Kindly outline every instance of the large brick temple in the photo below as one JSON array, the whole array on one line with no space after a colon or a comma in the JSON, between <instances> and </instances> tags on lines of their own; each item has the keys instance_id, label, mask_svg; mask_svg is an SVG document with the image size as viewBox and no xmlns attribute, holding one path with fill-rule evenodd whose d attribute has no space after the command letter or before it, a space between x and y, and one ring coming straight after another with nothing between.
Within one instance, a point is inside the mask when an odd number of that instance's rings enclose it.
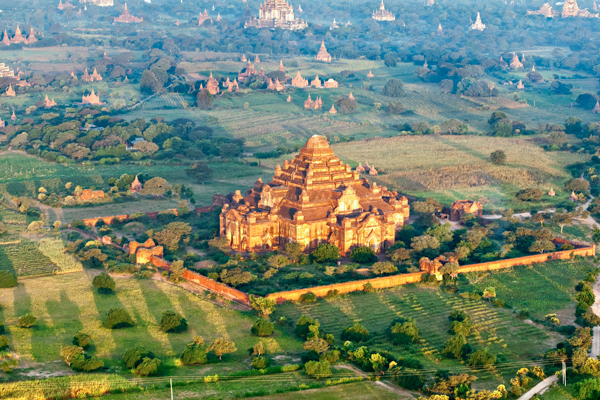
<instances>
[{"instance_id":1,"label":"large brick temple","mask_svg":"<svg viewBox=\"0 0 600 400\"><path fill-rule=\"evenodd\" d=\"M380 252L394 243L396 230L402 227L410 212L407 199L359 176L359 172L353 171L336 156L324 137L316 135L309 139L298 155L290 161L285 161L282 168L277 164L273 180L266 185L259 178L253 189L247 191L244 198L238 190L223 207L220 217L220 234L228 238L231 248L238 251L263 251L282 248L289 242L300 242L308 251L323 243L338 245L341 254L347 254L354 246L370 246Z\"/></svg>"}]
</instances>

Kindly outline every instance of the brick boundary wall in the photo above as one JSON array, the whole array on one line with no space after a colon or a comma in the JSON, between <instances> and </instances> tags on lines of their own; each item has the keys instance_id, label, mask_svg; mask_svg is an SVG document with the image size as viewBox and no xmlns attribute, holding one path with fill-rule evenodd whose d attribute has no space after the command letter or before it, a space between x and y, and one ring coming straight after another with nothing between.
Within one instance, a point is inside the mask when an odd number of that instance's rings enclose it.
<instances>
[{"instance_id":1,"label":"brick boundary wall","mask_svg":"<svg viewBox=\"0 0 600 400\"><path fill-rule=\"evenodd\" d=\"M301 295L310 292L314 293L318 297L325 297L329 291L336 290L341 294L364 290L364 284L370 283L376 289L388 288L401 285L420 282L424 272L403 274L371 279L328 285L270 294L266 297L275 300L278 304L288 301L295 301L299 299ZM488 271L510 268L515 266L528 265L554 260L570 259L573 256L595 256L596 252L596 246L592 245L591 247L587 247L571 250L521 257L517 258L463 266L459 268L459 273L477 272Z\"/></svg>"},{"instance_id":2,"label":"brick boundary wall","mask_svg":"<svg viewBox=\"0 0 600 400\"><path fill-rule=\"evenodd\" d=\"M90 227L94 227L101 219L107 226L118 220L121 222L128 221L132 214L127 215L119 215L103 217L90 218L82 220L86 226ZM160 211L154 212L150 212L144 213L152 219L156 219L161 212L173 212L175 216L178 216L178 209L168 209ZM204 207L196 207L193 212L200 213L205 213L213 211L216 208L213 206L208 206Z\"/></svg>"},{"instance_id":3,"label":"brick boundary wall","mask_svg":"<svg viewBox=\"0 0 600 400\"><path fill-rule=\"evenodd\" d=\"M250 305L249 295L226 285L189 270L185 270L183 276L186 281L194 283L209 290L217 293L225 297L244 304Z\"/></svg>"}]
</instances>

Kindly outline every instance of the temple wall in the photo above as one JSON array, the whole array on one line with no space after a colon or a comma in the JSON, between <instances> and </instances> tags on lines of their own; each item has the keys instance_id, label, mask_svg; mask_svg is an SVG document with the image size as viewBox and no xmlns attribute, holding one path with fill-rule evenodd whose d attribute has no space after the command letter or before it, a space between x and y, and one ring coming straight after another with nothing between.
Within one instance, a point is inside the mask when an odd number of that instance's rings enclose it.
<instances>
[{"instance_id":1,"label":"temple wall","mask_svg":"<svg viewBox=\"0 0 600 400\"><path fill-rule=\"evenodd\" d=\"M185 270L183 276L185 280L206 288L223 296L248 305L250 304L250 300L247 294L199 274L189 270Z\"/></svg>"},{"instance_id":2,"label":"temple wall","mask_svg":"<svg viewBox=\"0 0 600 400\"><path fill-rule=\"evenodd\" d=\"M104 217L90 218L82 220L86 226L90 227L94 227L101 219L107 226L115 222L121 222L129 220L130 216L134 214L130 214L128 215L120 215ZM155 212L150 212L144 213L152 219L156 219L160 213L169 212L173 213L176 216L178 216L178 209L168 209L163 211ZM200 207L195 209L195 212L199 213L203 213L212 211L214 209L211 207Z\"/></svg>"}]
</instances>

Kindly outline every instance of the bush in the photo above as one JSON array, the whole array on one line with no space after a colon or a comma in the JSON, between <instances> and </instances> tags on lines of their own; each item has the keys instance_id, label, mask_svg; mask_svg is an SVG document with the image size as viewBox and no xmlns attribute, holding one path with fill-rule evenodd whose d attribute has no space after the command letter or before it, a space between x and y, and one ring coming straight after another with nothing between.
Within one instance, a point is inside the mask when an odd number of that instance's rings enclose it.
<instances>
[{"instance_id":1,"label":"bush","mask_svg":"<svg viewBox=\"0 0 600 400\"><path fill-rule=\"evenodd\" d=\"M419 338L419 331L414 320L410 319L398 318L390 324L389 332L389 336L392 341L394 345L401 345L405 346L411 343L416 342Z\"/></svg>"},{"instance_id":2,"label":"bush","mask_svg":"<svg viewBox=\"0 0 600 400\"><path fill-rule=\"evenodd\" d=\"M295 327L294 332L297 336L303 339L307 339L308 333L309 335L311 325L319 325L318 321L307 316L302 315L298 320Z\"/></svg>"},{"instance_id":3,"label":"bush","mask_svg":"<svg viewBox=\"0 0 600 400\"><path fill-rule=\"evenodd\" d=\"M142 347L136 347L127 351L123 357L122 361L127 369L132 369L136 368L141 364L144 359L149 358L155 358L154 354L150 351Z\"/></svg>"},{"instance_id":4,"label":"bush","mask_svg":"<svg viewBox=\"0 0 600 400\"><path fill-rule=\"evenodd\" d=\"M92 283L94 288L101 294L114 294L116 286L114 279L107 274L103 272L94 278Z\"/></svg>"},{"instance_id":5,"label":"bush","mask_svg":"<svg viewBox=\"0 0 600 400\"><path fill-rule=\"evenodd\" d=\"M19 318L17 322L17 325L22 328L31 328L35 326L38 319L31 314L29 313Z\"/></svg>"},{"instance_id":6,"label":"bush","mask_svg":"<svg viewBox=\"0 0 600 400\"><path fill-rule=\"evenodd\" d=\"M390 274L395 273L399 270L398 269L394 264L388 261L383 261L385 262L376 262L373 266L372 271L375 275Z\"/></svg>"},{"instance_id":7,"label":"bush","mask_svg":"<svg viewBox=\"0 0 600 400\"><path fill-rule=\"evenodd\" d=\"M143 376L150 376L159 374L161 370L162 363L160 359L156 358L144 358L139 364L135 370L136 374Z\"/></svg>"},{"instance_id":8,"label":"bush","mask_svg":"<svg viewBox=\"0 0 600 400\"><path fill-rule=\"evenodd\" d=\"M345 341L349 341L357 343L368 340L370 335L369 331L365 327L361 325L357 322L352 326L347 328L342 332L341 339Z\"/></svg>"},{"instance_id":9,"label":"bush","mask_svg":"<svg viewBox=\"0 0 600 400\"><path fill-rule=\"evenodd\" d=\"M465 348L467 342L464 336L460 335L455 335L449 339L442 351L443 355L449 358L460 359L464 356Z\"/></svg>"},{"instance_id":10,"label":"bush","mask_svg":"<svg viewBox=\"0 0 600 400\"><path fill-rule=\"evenodd\" d=\"M337 362L339 360L340 356L340 351L338 350L330 350L320 355L320 360L325 360L330 363L328 364L333 364Z\"/></svg>"},{"instance_id":11,"label":"bush","mask_svg":"<svg viewBox=\"0 0 600 400\"><path fill-rule=\"evenodd\" d=\"M194 365L205 364L207 361L207 355L206 350L203 346L196 343L189 344L180 357L182 364L187 365Z\"/></svg>"},{"instance_id":12,"label":"bush","mask_svg":"<svg viewBox=\"0 0 600 400\"><path fill-rule=\"evenodd\" d=\"M264 369L268 367L270 363L270 361L268 358L264 357L260 356L262 357L256 357L252 359L251 364L252 368L257 369Z\"/></svg>"},{"instance_id":13,"label":"bush","mask_svg":"<svg viewBox=\"0 0 600 400\"><path fill-rule=\"evenodd\" d=\"M401 80L397 79L389 79L386 83L383 89L382 93L384 96L395 97L400 97L404 96L404 84Z\"/></svg>"},{"instance_id":14,"label":"bush","mask_svg":"<svg viewBox=\"0 0 600 400\"><path fill-rule=\"evenodd\" d=\"M308 376L313 377L317 379L329 377L332 375L330 368L329 369L330 364L325 360L321 361L310 361L305 364L305 371Z\"/></svg>"},{"instance_id":15,"label":"bush","mask_svg":"<svg viewBox=\"0 0 600 400\"><path fill-rule=\"evenodd\" d=\"M132 319L125 309L120 308L109 310L105 320L103 326L108 329L119 329L124 328L131 327L135 325Z\"/></svg>"},{"instance_id":16,"label":"bush","mask_svg":"<svg viewBox=\"0 0 600 400\"><path fill-rule=\"evenodd\" d=\"M89 372L97 370L104 367L104 362L100 360L95 357L84 354L78 354L71 359L71 368L76 371Z\"/></svg>"},{"instance_id":17,"label":"bush","mask_svg":"<svg viewBox=\"0 0 600 400\"><path fill-rule=\"evenodd\" d=\"M470 355L466 365L473 366L487 366L492 365L496 363L496 355L491 354L484 350L477 350Z\"/></svg>"},{"instance_id":18,"label":"bush","mask_svg":"<svg viewBox=\"0 0 600 400\"><path fill-rule=\"evenodd\" d=\"M85 333L81 332L78 332L73 338L73 345L80 347L85 349L91 346L93 343L91 336Z\"/></svg>"},{"instance_id":19,"label":"bush","mask_svg":"<svg viewBox=\"0 0 600 400\"><path fill-rule=\"evenodd\" d=\"M392 379L394 383L403 388L410 390L422 390L425 380L419 372L415 370L408 369L404 369L398 373L394 375Z\"/></svg>"},{"instance_id":20,"label":"bush","mask_svg":"<svg viewBox=\"0 0 600 400\"><path fill-rule=\"evenodd\" d=\"M251 333L256 336L264 337L272 335L274 331L274 327L273 323L265 319L258 319L254 324L251 329Z\"/></svg>"},{"instance_id":21,"label":"bush","mask_svg":"<svg viewBox=\"0 0 600 400\"><path fill-rule=\"evenodd\" d=\"M517 192L516 197L518 200L525 201L540 201L545 193L542 190L533 188L531 189L524 189Z\"/></svg>"},{"instance_id":22,"label":"bush","mask_svg":"<svg viewBox=\"0 0 600 400\"><path fill-rule=\"evenodd\" d=\"M17 279L14 274L11 273L7 271L0 271L0 288L7 288L16 287L18 284Z\"/></svg>"},{"instance_id":23,"label":"bush","mask_svg":"<svg viewBox=\"0 0 600 400\"><path fill-rule=\"evenodd\" d=\"M329 244L321 244L310 254L312 261L319 263L332 262L337 261L340 257L339 250L337 246Z\"/></svg>"},{"instance_id":24,"label":"bush","mask_svg":"<svg viewBox=\"0 0 600 400\"><path fill-rule=\"evenodd\" d=\"M186 319L181 315L172 311L163 312L161 320L159 326L161 331L168 333L178 333L186 331L188 329L188 325Z\"/></svg>"},{"instance_id":25,"label":"bush","mask_svg":"<svg viewBox=\"0 0 600 400\"><path fill-rule=\"evenodd\" d=\"M314 350L310 350L306 352L301 354L301 362L305 364L310 361L320 361L321 359L321 355L316 351Z\"/></svg>"},{"instance_id":26,"label":"bush","mask_svg":"<svg viewBox=\"0 0 600 400\"><path fill-rule=\"evenodd\" d=\"M317 297L314 293L310 292L308 292L306 293L301 295L299 299L299 302L302 303L311 304L309 303L314 303L317 301Z\"/></svg>"},{"instance_id":27,"label":"bush","mask_svg":"<svg viewBox=\"0 0 600 400\"><path fill-rule=\"evenodd\" d=\"M505 163L507 158L505 152L501 150L496 150L490 154L490 160L493 164L497 165L501 165Z\"/></svg>"},{"instance_id":28,"label":"bush","mask_svg":"<svg viewBox=\"0 0 600 400\"><path fill-rule=\"evenodd\" d=\"M356 247L351 251L350 258L353 261L360 264L364 264L371 263L377 261L377 256L375 252L371 247L365 246Z\"/></svg>"},{"instance_id":29,"label":"bush","mask_svg":"<svg viewBox=\"0 0 600 400\"><path fill-rule=\"evenodd\" d=\"M4 350L9 347L10 342L8 337L4 335L0 335L0 350Z\"/></svg>"}]
</instances>

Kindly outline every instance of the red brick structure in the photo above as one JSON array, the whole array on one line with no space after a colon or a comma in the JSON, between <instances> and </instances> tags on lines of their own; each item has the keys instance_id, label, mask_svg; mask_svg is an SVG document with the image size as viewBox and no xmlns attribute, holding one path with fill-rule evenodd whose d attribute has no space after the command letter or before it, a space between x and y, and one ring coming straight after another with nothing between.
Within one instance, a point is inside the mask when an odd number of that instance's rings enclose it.
<instances>
[{"instance_id":1,"label":"red brick structure","mask_svg":"<svg viewBox=\"0 0 600 400\"><path fill-rule=\"evenodd\" d=\"M84 189L81 194L81 195L78 196L78 200L82 202L86 202L90 201L94 199L103 198L105 197L105 192L101 190L97 190L95 191L91 189Z\"/></svg>"},{"instance_id":2,"label":"red brick structure","mask_svg":"<svg viewBox=\"0 0 600 400\"><path fill-rule=\"evenodd\" d=\"M230 299L248 305L250 304L249 296L245 293L213 280L197 273L185 269L183 276L184 279L188 281L196 284Z\"/></svg>"},{"instance_id":3,"label":"red brick structure","mask_svg":"<svg viewBox=\"0 0 600 400\"><path fill-rule=\"evenodd\" d=\"M157 246L149 248L142 248L138 247L136 254L136 264L146 264L151 262L153 258L158 257L162 258L164 255L164 250L163 246Z\"/></svg>"},{"instance_id":4,"label":"red brick structure","mask_svg":"<svg viewBox=\"0 0 600 400\"><path fill-rule=\"evenodd\" d=\"M482 205L478 202L470 200L460 200L452 203L450 209L450 221L460 221L462 217L466 214L472 214L477 217L481 218L483 214L483 209Z\"/></svg>"},{"instance_id":5,"label":"red brick structure","mask_svg":"<svg viewBox=\"0 0 600 400\"><path fill-rule=\"evenodd\" d=\"M153 239L149 238L143 243L139 243L135 241L129 243L129 254L131 255L136 254L137 250L140 248L151 248L156 246L156 244L153 240Z\"/></svg>"}]
</instances>

